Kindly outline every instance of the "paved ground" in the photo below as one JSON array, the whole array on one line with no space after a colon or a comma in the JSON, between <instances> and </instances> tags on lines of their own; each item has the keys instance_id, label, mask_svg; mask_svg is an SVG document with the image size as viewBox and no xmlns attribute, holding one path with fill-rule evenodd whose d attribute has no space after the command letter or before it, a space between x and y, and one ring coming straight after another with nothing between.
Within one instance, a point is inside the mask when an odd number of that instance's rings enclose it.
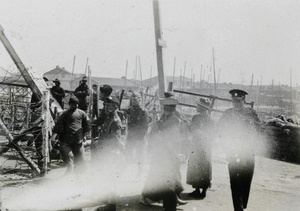
<instances>
[{"instance_id":1,"label":"paved ground","mask_svg":"<svg viewBox=\"0 0 300 211\"><path fill-rule=\"evenodd\" d=\"M3 209L14 210L69 210L80 208L85 211L92 211L101 204L107 191L107 184L101 179L101 175L90 169L88 175L78 176L64 176L65 168L55 163L51 171L43 178L38 178L32 179L11 181L7 178L2 190L2 203ZM264 211L291 211L300 210L300 165L291 164L262 157L257 156L255 170L249 202L247 210ZM213 151L213 177L212 186L207 193L207 197L203 200L195 200L187 197L187 193L192 191L191 186L185 184L186 164L182 165L182 179L185 189L181 197L189 202L186 205L178 206L179 210L193 211L197 210L214 211L228 211L233 210L230 191L227 165L224 159L224 155L220 149L216 148ZM149 166L148 164L144 166L142 178L135 180L136 166L132 164L126 168L120 182L117 186L118 198L118 211L135 211L162 210L162 205L157 203L152 206L147 207L138 203L139 198Z\"/></svg>"}]
</instances>

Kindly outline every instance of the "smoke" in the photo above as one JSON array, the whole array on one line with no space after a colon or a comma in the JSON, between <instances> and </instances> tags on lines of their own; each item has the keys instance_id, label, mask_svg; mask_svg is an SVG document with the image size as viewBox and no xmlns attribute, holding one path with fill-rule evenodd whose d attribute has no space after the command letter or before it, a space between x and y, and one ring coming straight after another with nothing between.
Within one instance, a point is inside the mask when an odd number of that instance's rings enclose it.
<instances>
[{"instance_id":1,"label":"smoke","mask_svg":"<svg viewBox=\"0 0 300 211\"><path fill-rule=\"evenodd\" d=\"M250 156L259 155L268 157L272 151L272 146L268 144L269 142L268 137L263 133L266 131L260 131L260 129L256 129L251 125L244 125L239 122L228 122L225 131L221 131L219 138L221 146L228 158L231 156L237 157L240 159L246 159Z\"/></svg>"},{"instance_id":2,"label":"smoke","mask_svg":"<svg viewBox=\"0 0 300 211\"><path fill-rule=\"evenodd\" d=\"M66 169L54 169L51 171L56 171L57 173L50 172L52 178L43 178L14 189L7 191L3 194L3 209L14 210L64 210L77 209L87 207L97 206L107 203L108 196L113 197L126 194L131 195L140 195L144 183L143 181L134 183L132 181L133 176L129 177L128 174L135 174L134 168L128 166L127 170L132 172L124 171L126 167L123 161L118 159L108 160L112 158L112 154L106 153L106 155L102 155L101 158L103 162L101 162L95 158L95 162L88 162L86 172L82 172L79 174L64 175Z\"/></svg>"}]
</instances>

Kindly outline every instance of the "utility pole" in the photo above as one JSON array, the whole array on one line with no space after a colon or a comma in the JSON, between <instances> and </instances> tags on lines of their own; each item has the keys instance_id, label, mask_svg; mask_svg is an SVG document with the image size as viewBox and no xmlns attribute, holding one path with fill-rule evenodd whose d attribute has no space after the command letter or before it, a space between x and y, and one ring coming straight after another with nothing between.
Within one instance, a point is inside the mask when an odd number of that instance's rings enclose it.
<instances>
[{"instance_id":1,"label":"utility pole","mask_svg":"<svg viewBox=\"0 0 300 211\"><path fill-rule=\"evenodd\" d=\"M160 17L159 8L159 1L157 0L153 0L153 5L154 19L155 37L156 47L157 65L158 74L159 92L159 97L163 98L164 97L165 87L165 78L163 64L163 60L162 49L163 45L160 43L161 39Z\"/></svg>"},{"instance_id":2,"label":"utility pole","mask_svg":"<svg viewBox=\"0 0 300 211\"><path fill-rule=\"evenodd\" d=\"M213 67L214 81L214 93L216 96L217 88L216 80L215 65L214 50L214 49L215 48L212 48L213 58Z\"/></svg>"},{"instance_id":3,"label":"utility pole","mask_svg":"<svg viewBox=\"0 0 300 211\"><path fill-rule=\"evenodd\" d=\"M173 74L173 85L174 83L175 74L176 64L176 58L175 56L174 61Z\"/></svg>"},{"instance_id":4,"label":"utility pole","mask_svg":"<svg viewBox=\"0 0 300 211\"><path fill-rule=\"evenodd\" d=\"M292 68L290 68L290 94L291 108L291 113L293 113L293 93L292 90L293 92L292 85Z\"/></svg>"},{"instance_id":5,"label":"utility pole","mask_svg":"<svg viewBox=\"0 0 300 211\"><path fill-rule=\"evenodd\" d=\"M76 55L74 55L73 63L72 72L72 81L74 78L74 71L75 65Z\"/></svg>"},{"instance_id":6,"label":"utility pole","mask_svg":"<svg viewBox=\"0 0 300 211\"><path fill-rule=\"evenodd\" d=\"M186 60L184 64L183 77L183 90L185 87L185 79L186 65Z\"/></svg>"},{"instance_id":7,"label":"utility pole","mask_svg":"<svg viewBox=\"0 0 300 211\"><path fill-rule=\"evenodd\" d=\"M141 89L143 85L142 82L143 78L142 80L142 74L141 61L139 56L139 62L140 76L140 83Z\"/></svg>"},{"instance_id":8,"label":"utility pole","mask_svg":"<svg viewBox=\"0 0 300 211\"><path fill-rule=\"evenodd\" d=\"M124 87L126 87L127 76L128 64L128 60L126 60L126 63L125 74Z\"/></svg>"},{"instance_id":9,"label":"utility pole","mask_svg":"<svg viewBox=\"0 0 300 211\"><path fill-rule=\"evenodd\" d=\"M86 65L85 72L85 76L86 76L88 68L88 62L89 58L87 57Z\"/></svg>"}]
</instances>

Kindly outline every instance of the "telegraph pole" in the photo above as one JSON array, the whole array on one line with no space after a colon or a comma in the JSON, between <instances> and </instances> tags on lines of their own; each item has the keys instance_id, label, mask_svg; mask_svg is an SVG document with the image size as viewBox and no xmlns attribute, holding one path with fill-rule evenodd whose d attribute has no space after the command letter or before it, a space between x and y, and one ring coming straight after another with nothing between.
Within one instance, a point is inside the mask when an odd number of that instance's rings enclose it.
<instances>
[{"instance_id":1,"label":"telegraph pole","mask_svg":"<svg viewBox=\"0 0 300 211\"><path fill-rule=\"evenodd\" d=\"M157 65L158 73L159 93L159 97L164 97L165 87L165 79L163 66L163 62L162 47L166 46L162 43L161 37L160 18L159 8L159 4L158 0L153 0L153 7L154 19L155 37L156 47Z\"/></svg>"}]
</instances>

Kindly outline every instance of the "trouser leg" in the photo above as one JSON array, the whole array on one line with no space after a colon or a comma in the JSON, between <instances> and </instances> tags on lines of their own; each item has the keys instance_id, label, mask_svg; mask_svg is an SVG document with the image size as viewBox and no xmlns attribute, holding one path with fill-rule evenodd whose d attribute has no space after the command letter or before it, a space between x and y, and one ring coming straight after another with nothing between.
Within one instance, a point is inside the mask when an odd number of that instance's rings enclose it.
<instances>
[{"instance_id":1,"label":"trouser leg","mask_svg":"<svg viewBox=\"0 0 300 211\"><path fill-rule=\"evenodd\" d=\"M74 154L73 154L71 146L69 144L62 142L61 142L60 146L60 150L62 158L64 162L67 166L66 174L72 173L74 169Z\"/></svg>"},{"instance_id":2,"label":"trouser leg","mask_svg":"<svg viewBox=\"0 0 300 211\"><path fill-rule=\"evenodd\" d=\"M243 211L242 190L242 188L240 180L241 179L239 173L235 167L230 165L229 166L229 172L231 189L232 199L233 203L234 211Z\"/></svg>"},{"instance_id":3,"label":"trouser leg","mask_svg":"<svg viewBox=\"0 0 300 211\"><path fill-rule=\"evenodd\" d=\"M84 148L83 144L75 144L77 145L72 145L72 150L74 157L74 169L75 173L81 173L85 171L84 154Z\"/></svg>"},{"instance_id":4,"label":"trouser leg","mask_svg":"<svg viewBox=\"0 0 300 211\"><path fill-rule=\"evenodd\" d=\"M177 197L175 192L170 192L165 194L164 193L163 202L163 206L165 211L176 211L177 203Z\"/></svg>"}]
</instances>

